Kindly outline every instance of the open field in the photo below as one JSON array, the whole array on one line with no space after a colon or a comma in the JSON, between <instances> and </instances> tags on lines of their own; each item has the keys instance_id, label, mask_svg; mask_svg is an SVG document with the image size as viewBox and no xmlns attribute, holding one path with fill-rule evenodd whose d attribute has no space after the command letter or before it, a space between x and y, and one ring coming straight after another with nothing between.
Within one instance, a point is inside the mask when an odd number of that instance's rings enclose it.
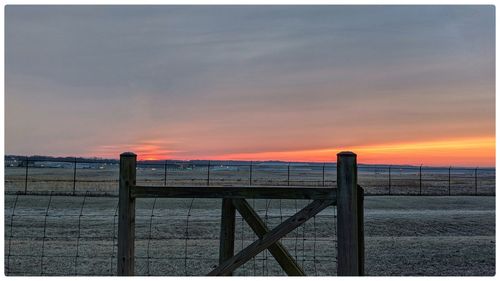
<instances>
[{"instance_id":1,"label":"open field","mask_svg":"<svg viewBox=\"0 0 500 281\"><path fill-rule=\"evenodd\" d=\"M494 275L495 215L494 196L452 196L457 195L495 195L495 170L425 168L363 167L358 170L359 183L368 195L380 195L365 197L366 275ZM96 164L38 162L29 167L5 167L5 268L9 275L115 275L116 271L118 168L117 164L103 163ZM209 199L141 199L137 201L136 252L136 275L204 275L218 263L220 211L221 200ZM174 165L170 164L138 165L137 175L138 185L246 185L335 186L336 169L332 164L324 165L225 165ZM336 262L335 207L325 210L304 225L281 240L309 275L336 275ZM269 225L275 226L309 202L302 200L248 200ZM235 275L282 275L283 273L269 252L265 251L236 271ZM257 238L238 215L236 229L236 251L248 245ZM402 196L392 197L383 194L397 194ZM420 194L430 196L403 196Z\"/></svg>"},{"instance_id":2,"label":"open field","mask_svg":"<svg viewBox=\"0 0 500 281\"><path fill-rule=\"evenodd\" d=\"M289 165L281 164L227 165L211 164L210 169L205 165L141 164L137 170L137 184L150 185L267 185L314 186L334 186L336 179L336 167L331 164L311 164L303 166L293 163ZM495 169L440 168L424 167L408 167L370 166L358 168L358 181L368 195L495 195ZM11 194L18 192L47 193L52 191L63 193L83 193L88 191L96 193L117 195L118 164L105 163L91 164L84 163L44 162L34 162L32 167L5 167L5 191Z\"/></svg>"},{"instance_id":3,"label":"open field","mask_svg":"<svg viewBox=\"0 0 500 281\"><path fill-rule=\"evenodd\" d=\"M374 196L365 198L365 217L366 275L495 275L495 198L490 196L427 196L423 197L407 196ZM5 195L5 269L8 275L113 275L116 270L116 197L54 196ZM139 199L137 207L136 273L140 275L204 275L217 263L220 210L220 200L210 199ZM309 275L336 275L335 208L328 208L303 226L286 236L282 242ZM304 205L307 200L248 200L272 227ZM283 275L270 253L264 252L236 271L236 275ZM237 216L236 235L236 250L251 243L255 237L241 219Z\"/></svg>"}]
</instances>

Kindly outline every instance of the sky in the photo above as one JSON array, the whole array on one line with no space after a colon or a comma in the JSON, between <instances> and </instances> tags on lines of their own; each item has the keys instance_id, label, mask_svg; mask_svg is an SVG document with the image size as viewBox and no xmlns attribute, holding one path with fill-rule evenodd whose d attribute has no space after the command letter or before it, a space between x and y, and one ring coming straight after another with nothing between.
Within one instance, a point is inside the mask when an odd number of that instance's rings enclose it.
<instances>
[{"instance_id":1,"label":"sky","mask_svg":"<svg viewBox=\"0 0 500 281\"><path fill-rule=\"evenodd\" d=\"M142 159L215 159L309 161L328 162L336 160L336 153L342 150L354 150L360 163L475 166L495 166L495 6L23 6L7 5L5 11L5 154L22 155L81 156L115 158L123 151L133 151Z\"/></svg>"}]
</instances>

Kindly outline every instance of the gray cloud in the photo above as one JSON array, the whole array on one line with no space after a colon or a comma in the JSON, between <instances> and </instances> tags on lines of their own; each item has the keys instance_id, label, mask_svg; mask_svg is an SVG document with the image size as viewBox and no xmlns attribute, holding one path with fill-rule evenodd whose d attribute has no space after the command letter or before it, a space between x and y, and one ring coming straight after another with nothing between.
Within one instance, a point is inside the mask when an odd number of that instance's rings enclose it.
<instances>
[{"instance_id":1,"label":"gray cloud","mask_svg":"<svg viewBox=\"0 0 500 281\"><path fill-rule=\"evenodd\" d=\"M110 145L117 141L140 142L142 137L185 141L172 149L197 152L273 151L280 148L303 149L359 143L363 141L384 142L430 136L494 135L494 38L494 6L133 6L6 6L6 153L85 153L100 145ZM340 129L351 128L352 137L340 139ZM134 132L126 132L128 126L136 128Z\"/></svg>"}]
</instances>

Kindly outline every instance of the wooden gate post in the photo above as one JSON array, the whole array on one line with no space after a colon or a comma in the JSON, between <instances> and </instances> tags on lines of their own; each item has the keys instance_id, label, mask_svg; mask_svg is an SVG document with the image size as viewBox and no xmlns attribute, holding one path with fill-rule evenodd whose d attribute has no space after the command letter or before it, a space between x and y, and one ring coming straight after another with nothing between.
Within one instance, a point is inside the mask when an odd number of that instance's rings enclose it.
<instances>
[{"instance_id":1,"label":"wooden gate post","mask_svg":"<svg viewBox=\"0 0 500 281\"><path fill-rule=\"evenodd\" d=\"M358 249L359 257L358 255L359 265L359 274L360 276L364 276L364 259L365 261L364 254L365 250L364 243L364 191L362 187L358 185L358 207L357 205L358 211Z\"/></svg>"},{"instance_id":2,"label":"wooden gate post","mask_svg":"<svg viewBox=\"0 0 500 281\"><path fill-rule=\"evenodd\" d=\"M232 200L228 198L224 198L222 201L221 224L220 239L219 260L219 264L221 264L232 257L234 254L235 225L235 208L233 204L232 205ZM226 276L231 276L233 272L229 272Z\"/></svg>"},{"instance_id":3,"label":"wooden gate post","mask_svg":"<svg viewBox=\"0 0 500 281\"><path fill-rule=\"evenodd\" d=\"M117 276L130 276L134 275L134 251L135 229L135 199L130 196L131 186L136 185L136 154L129 152L125 152L120 155L119 186L119 210L118 233Z\"/></svg>"},{"instance_id":4,"label":"wooden gate post","mask_svg":"<svg viewBox=\"0 0 500 281\"><path fill-rule=\"evenodd\" d=\"M363 271L361 251L363 246L360 245L359 221L358 195L357 174L357 167L356 154L349 152L341 152L337 154L337 188L338 192L337 207L337 230L338 254L337 274L340 276L357 276L362 275Z\"/></svg>"}]
</instances>

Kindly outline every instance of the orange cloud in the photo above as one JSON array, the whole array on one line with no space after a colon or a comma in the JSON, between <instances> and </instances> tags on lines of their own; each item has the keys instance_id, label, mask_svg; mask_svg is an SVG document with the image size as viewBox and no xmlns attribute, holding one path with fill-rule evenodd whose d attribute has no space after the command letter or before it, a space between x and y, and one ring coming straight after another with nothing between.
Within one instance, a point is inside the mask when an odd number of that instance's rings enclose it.
<instances>
[{"instance_id":1,"label":"orange cloud","mask_svg":"<svg viewBox=\"0 0 500 281\"><path fill-rule=\"evenodd\" d=\"M293 161L324 162L335 162L337 152L348 150L358 153L358 163L373 164L399 164L445 166L495 166L495 137L479 137L477 138L466 138L417 142L392 143L377 145L351 146L319 149L284 151L275 151L208 155L210 154L199 155L184 151L167 149L172 144L157 140L144 141L130 145L116 145L100 146L89 154L93 156L97 155L108 158L117 158L120 153L126 151L131 151L137 154L139 160L186 159L241 160L270 160Z\"/></svg>"},{"instance_id":2,"label":"orange cloud","mask_svg":"<svg viewBox=\"0 0 500 281\"><path fill-rule=\"evenodd\" d=\"M138 156L138 160L154 160L169 159L174 158L175 154L182 151L165 149L168 144L162 141L156 140L150 140L148 141L143 141L135 144L127 145L108 145L100 146L93 150L89 155L93 156L98 155L105 158L117 158L119 154L126 151L130 151L136 153Z\"/></svg>"},{"instance_id":3,"label":"orange cloud","mask_svg":"<svg viewBox=\"0 0 500 281\"><path fill-rule=\"evenodd\" d=\"M482 137L476 138L441 140L418 142L396 143L380 145L366 146L340 147L324 149L289 151L247 153L221 155L215 158L222 160L226 159L245 160L272 160L295 161L330 162L336 162L336 153L343 150L349 150L358 154L358 162L369 164L392 164L435 165L444 166L448 165L467 166L495 166L495 137Z\"/></svg>"}]
</instances>

